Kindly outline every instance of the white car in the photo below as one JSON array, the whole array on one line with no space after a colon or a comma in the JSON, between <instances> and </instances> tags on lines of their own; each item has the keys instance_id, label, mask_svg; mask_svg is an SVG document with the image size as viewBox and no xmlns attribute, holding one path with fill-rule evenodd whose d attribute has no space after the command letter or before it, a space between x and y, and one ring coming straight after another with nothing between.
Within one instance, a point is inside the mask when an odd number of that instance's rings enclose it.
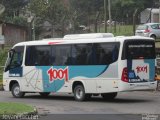
<instances>
[{"instance_id":1,"label":"white car","mask_svg":"<svg viewBox=\"0 0 160 120\"><path fill-rule=\"evenodd\" d=\"M160 38L160 23L145 23L147 24L140 25L138 26L135 32L136 37L137 36L152 37L154 39Z\"/></svg>"}]
</instances>

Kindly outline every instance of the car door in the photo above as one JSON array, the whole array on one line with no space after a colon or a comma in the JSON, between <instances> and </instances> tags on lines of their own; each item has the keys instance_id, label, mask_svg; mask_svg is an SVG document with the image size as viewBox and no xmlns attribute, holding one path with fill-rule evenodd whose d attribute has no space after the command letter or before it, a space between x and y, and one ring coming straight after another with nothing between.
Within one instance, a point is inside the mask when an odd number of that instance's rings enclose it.
<instances>
[{"instance_id":1,"label":"car door","mask_svg":"<svg viewBox=\"0 0 160 120\"><path fill-rule=\"evenodd\" d=\"M158 24L158 27L157 31L158 35L157 35L159 39L160 37L160 24Z\"/></svg>"},{"instance_id":2,"label":"car door","mask_svg":"<svg viewBox=\"0 0 160 120\"><path fill-rule=\"evenodd\" d=\"M160 38L160 24L153 24L152 26L151 24L152 32L152 33L156 35L157 38Z\"/></svg>"}]
</instances>

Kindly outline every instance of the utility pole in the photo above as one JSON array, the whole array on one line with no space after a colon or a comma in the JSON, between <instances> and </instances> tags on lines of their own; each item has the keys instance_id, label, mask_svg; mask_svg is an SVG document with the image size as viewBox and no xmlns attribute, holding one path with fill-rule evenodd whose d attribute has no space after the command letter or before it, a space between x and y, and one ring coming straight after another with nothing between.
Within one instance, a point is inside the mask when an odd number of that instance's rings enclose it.
<instances>
[{"instance_id":1,"label":"utility pole","mask_svg":"<svg viewBox=\"0 0 160 120\"><path fill-rule=\"evenodd\" d=\"M133 18L133 35L135 35L136 25L136 18L138 10L138 8L134 11Z\"/></svg>"},{"instance_id":2,"label":"utility pole","mask_svg":"<svg viewBox=\"0 0 160 120\"><path fill-rule=\"evenodd\" d=\"M160 0L159 1L159 24L160 22Z\"/></svg>"},{"instance_id":3,"label":"utility pole","mask_svg":"<svg viewBox=\"0 0 160 120\"><path fill-rule=\"evenodd\" d=\"M97 33L97 32L98 26L97 28L98 24L98 20L100 13L101 12L97 12L96 14L95 27L95 33Z\"/></svg>"},{"instance_id":4,"label":"utility pole","mask_svg":"<svg viewBox=\"0 0 160 120\"><path fill-rule=\"evenodd\" d=\"M30 14L27 20L28 24L28 41L35 40L35 26L34 22L35 16L32 15L30 11Z\"/></svg>"},{"instance_id":5,"label":"utility pole","mask_svg":"<svg viewBox=\"0 0 160 120\"><path fill-rule=\"evenodd\" d=\"M160 22L160 6L159 8L159 24Z\"/></svg>"},{"instance_id":6,"label":"utility pole","mask_svg":"<svg viewBox=\"0 0 160 120\"><path fill-rule=\"evenodd\" d=\"M112 32L112 23L111 10L111 2L112 1L108 0L108 6L109 18L109 32Z\"/></svg>"},{"instance_id":7,"label":"utility pole","mask_svg":"<svg viewBox=\"0 0 160 120\"><path fill-rule=\"evenodd\" d=\"M107 17L107 11L106 0L104 0L104 24L105 34L107 31L107 23L106 25Z\"/></svg>"}]
</instances>

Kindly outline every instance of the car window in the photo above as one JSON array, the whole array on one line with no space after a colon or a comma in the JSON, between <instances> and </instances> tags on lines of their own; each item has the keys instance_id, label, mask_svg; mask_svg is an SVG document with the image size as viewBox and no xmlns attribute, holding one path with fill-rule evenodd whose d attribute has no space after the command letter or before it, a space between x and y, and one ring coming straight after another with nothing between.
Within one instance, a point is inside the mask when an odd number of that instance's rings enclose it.
<instances>
[{"instance_id":1,"label":"car window","mask_svg":"<svg viewBox=\"0 0 160 120\"><path fill-rule=\"evenodd\" d=\"M158 29L160 29L160 24L158 24Z\"/></svg>"},{"instance_id":2,"label":"car window","mask_svg":"<svg viewBox=\"0 0 160 120\"><path fill-rule=\"evenodd\" d=\"M150 28L155 29L159 29L160 27L159 28L160 25L158 24L154 24L150 26L152 27Z\"/></svg>"},{"instance_id":3,"label":"car window","mask_svg":"<svg viewBox=\"0 0 160 120\"><path fill-rule=\"evenodd\" d=\"M146 25L139 25L137 28L137 30L145 30L149 27Z\"/></svg>"}]
</instances>

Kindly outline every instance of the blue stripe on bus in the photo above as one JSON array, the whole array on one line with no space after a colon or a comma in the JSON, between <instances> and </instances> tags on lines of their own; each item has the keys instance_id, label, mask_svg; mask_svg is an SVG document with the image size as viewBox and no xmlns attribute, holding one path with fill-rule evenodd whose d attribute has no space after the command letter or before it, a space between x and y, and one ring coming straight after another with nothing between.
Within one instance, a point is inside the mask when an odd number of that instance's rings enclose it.
<instances>
[{"instance_id":1,"label":"blue stripe on bus","mask_svg":"<svg viewBox=\"0 0 160 120\"><path fill-rule=\"evenodd\" d=\"M144 62L149 64L149 79L154 81L155 73L155 59L145 59Z\"/></svg>"},{"instance_id":2,"label":"blue stripe on bus","mask_svg":"<svg viewBox=\"0 0 160 120\"><path fill-rule=\"evenodd\" d=\"M48 70L52 67L54 69L66 69L64 68L68 67L69 79L69 80L76 77L80 77L93 78L97 77L107 70L108 66L109 65L90 65L86 66L52 66L54 67L50 66L39 66L35 67L42 70L43 87L44 92L55 92L61 89L63 86L65 82L64 78L63 80L57 79L55 80L51 83L50 83L48 74L47 73Z\"/></svg>"}]
</instances>

